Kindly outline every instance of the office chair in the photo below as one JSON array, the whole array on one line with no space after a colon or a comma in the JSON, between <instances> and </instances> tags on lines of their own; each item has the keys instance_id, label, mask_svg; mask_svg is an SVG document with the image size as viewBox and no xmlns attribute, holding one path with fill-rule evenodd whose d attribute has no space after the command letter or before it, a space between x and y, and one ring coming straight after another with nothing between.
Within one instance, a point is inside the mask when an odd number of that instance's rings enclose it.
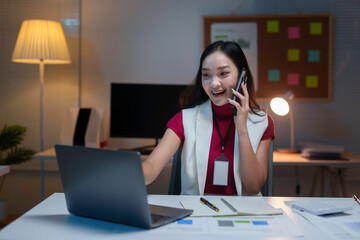
<instances>
[{"instance_id":1,"label":"office chair","mask_svg":"<svg viewBox=\"0 0 360 240\"><path fill-rule=\"evenodd\" d=\"M261 189L261 192L263 196L273 196L273 149L274 151L273 141L271 141L271 144L269 149L268 164L268 168L267 179L265 183Z\"/></svg>"},{"instance_id":2,"label":"office chair","mask_svg":"<svg viewBox=\"0 0 360 240\"><path fill-rule=\"evenodd\" d=\"M173 158L173 162L170 183L168 195L180 195L181 191L181 156L182 148L179 148L177 152L175 154ZM261 189L261 192L263 196L272 196L273 194L273 141L271 141L271 145L269 150L268 169L268 173L267 180L264 185Z\"/></svg>"},{"instance_id":3,"label":"office chair","mask_svg":"<svg viewBox=\"0 0 360 240\"><path fill-rule=\"evenodd\" d=\"M182 148L180 147L175 154L173 158L173 162L172 167L170 182L169 190L168 194L171 195L180 195L181 191L181 156Z\"/></svg>"}]
</instances>

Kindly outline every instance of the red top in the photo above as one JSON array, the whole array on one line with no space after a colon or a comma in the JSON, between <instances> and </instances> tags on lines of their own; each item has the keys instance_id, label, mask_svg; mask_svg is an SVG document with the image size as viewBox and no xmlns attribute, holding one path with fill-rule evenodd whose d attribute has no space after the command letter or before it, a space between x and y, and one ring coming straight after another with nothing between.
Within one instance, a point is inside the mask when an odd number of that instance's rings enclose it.
<instances>
[{"instance_id":1,"label":"red top","mask_svg":"<svg viewBox=\"0 0 360 240\"><path fill-rule=\"evenodd\" d=\"M204 193L214 195L237 195L237 192L235 184L233 168L234 143L235 137L235 124L232 124L230 132L225 144L224 153L225 157L229 159L228 186L223 186L213 185L213 181L214 163L215 159L221 155L221 142L215 126L215 121L213 121L213 126L209 156L207 174ZM216 106L212 102L213 118L216 118L222 138L224 139L229 126L233 119L233 113L229 103L222 106ZM185 140L182 116L182 112L179 112L168 122L167 127L173 130L181 140L181 148L183 145ZM260 140L275 139L274 126L274 122L270 115L268 115L268 126Z\"/></svg>"}]
</instances>

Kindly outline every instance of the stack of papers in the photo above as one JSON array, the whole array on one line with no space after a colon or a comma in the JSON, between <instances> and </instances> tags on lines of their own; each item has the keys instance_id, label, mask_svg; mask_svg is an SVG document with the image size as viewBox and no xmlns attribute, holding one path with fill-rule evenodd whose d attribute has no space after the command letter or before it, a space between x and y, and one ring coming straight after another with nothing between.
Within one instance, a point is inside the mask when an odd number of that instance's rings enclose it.
<instances>
[{"instance_id":1,"label":"stack of papers","mask_svg":"<svg viewBox=\"0 0 360 240\"><path fill-rule=\"evenodd\" d=\"M299 210L305 212L315 215L322 215L340 213L351 210L352 208L353 207L345 206L341 206L335 205L332 203L324 201L318 202L303 200L305 201L286 201L285 204L291 207Z\"/></svg>"},{"instance_id":2,"label":"stack of papers","mask_svg":"<svg viewBox=\"0 0 360 240\"><path fill-rule=\"evenodd\" d=\"M186 209L192 209L193 211L192 216L200 217L203 216L240 216L263 215L276 215L283 214L282 209L275 209L261 198L259 197L233 198L231 197L226 198L210 200L209 201L220 210L217 212L206 205L200 202L200 200L186 201L180 201L181 205Z\"/></svg>"},{"instance_id":3,"label":"stack of papers","mask_svg":"<svg viewBox=\"0 0 360 240\"><path fill-rule=\"evenodd\" d=\"M341 159L341 155L344 151L344 146L327 144L310 142L302 142L301 145L301 155L304 157L311 159Z\"/></svg>"}]
</instances>

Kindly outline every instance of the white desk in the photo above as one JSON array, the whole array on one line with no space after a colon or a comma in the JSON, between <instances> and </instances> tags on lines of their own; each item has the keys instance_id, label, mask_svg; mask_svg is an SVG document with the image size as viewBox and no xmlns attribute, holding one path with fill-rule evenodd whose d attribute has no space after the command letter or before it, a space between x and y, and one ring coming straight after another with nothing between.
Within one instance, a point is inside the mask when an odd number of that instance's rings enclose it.
<instances>
[{"instance_id":1,"label":"white desk","mask_svg":"<svg viewBox=\"0 0 360 240\"><path fill-rule=\"evenodd\" d=\"M10 169L11 168L7 165L0 165L0 176L2 176L8 173L9 173Z\"/></svg>"},{"instance_id":2,"label":"white desk","mask_svg":"<svg viewBox=\"0 0 360 240\"><path fill-rule=\"evenodd\" d=\"M0 239L84 239L146 239L162 239L166 240L181 239L238 239L242 238L241 231L237 231L227 235L199 234L189 232L185 234L163 233L154 233L154 230L145 230L118 224L70 215L67 210L64 195L63 193L56 193L48 198L0 231ZM300 198L288 197L265 197L264 199L269 202L272 206L283 209L291 219L304 233L304 238L285 238L288 239L329 239L311 223L301 216L291 210L289 207L285 206L283 201L296 200ZM176 207L180 207L179 199L186 200L190 200L198 199L198 196L178 196L156 195L149 195L149 203ZM325 198L331 201L354 201L349 198ZM243 239L275 239L270 237L261 238L252 236L243 236ZM310 198L315 201L323 200L324 198ZM209 200L217 197L213 196L208 196Z\"/></svg>"},{"instance_id":3,"label":"white desk","mask_svg":"<svg viewBox=\"0 0 360 240\"><path fill-rule=\"evenodd\" d=\"M5 178L5 176L4 175L9 173L10 171L10 167L7 165L0 165L0 190L4 182ZM6 209L2 209L1 207L0 212L0 220L2 220L6 218L6 214L4 214Z\"/></svg>"},{"instance_id":4,"label":"white desk","mask_svg":"<svg viewBox=\"0 0 360 240\"><path fill-rule=\"evenodd\" d=\"M313 196L317 182L320 180L320 188L321 196L326 197L326 189L331 188L333 198L336 194L337 181L340 183L340 187L342 191L343 197L348 196L346 189L345 180L345 173L347 168L356 167L360 167L360 156L350 152L345 152L341 154L341 157L346 160L323 159L321 160L310 160L306 158L302 157L300 153L283 153L275 151L274 150L273 161L274 166L308 166L317 167L317 171L315 173L311 187L310 196ZM329 175L327 186L325 186L325 176L327 172L328 177ZM329 183L331 183L331 187L328 187Z\"/></svg>"}]
</instances>

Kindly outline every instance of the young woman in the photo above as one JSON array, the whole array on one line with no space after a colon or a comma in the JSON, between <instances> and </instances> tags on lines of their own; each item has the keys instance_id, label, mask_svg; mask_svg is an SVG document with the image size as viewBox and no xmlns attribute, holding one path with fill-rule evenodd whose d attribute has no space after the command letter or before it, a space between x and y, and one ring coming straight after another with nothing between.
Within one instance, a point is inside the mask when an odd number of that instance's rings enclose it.
<instances>
[{"instance_id":1,"label":"young woman","mask_svg":"<svg viewBox=\"0 0 360 240\"><path fill-rule=\"evenodd\" d=\"M181 145L182 148L181 194L202 195L206 194L229 195L258 195L267 178L268 158L268 153L271 141L274 137L274 124L272 118L262 111L256 101L253 81L246 58L239 45L233 42L218 41L208 46L201 56L199 68L194 84L189 86L181 96L180 101L183 110L173 117L169 122L162 140L145 161L142 165L146 184L151 183L158 175L165 165ZM242 94L234 90L241 72L244 67L248 74L247 84L241 83ZM241 102L230 100L234 94ZM236 108L236 116L232 112L231 105Z\"/></svg>"}]
</instances>

